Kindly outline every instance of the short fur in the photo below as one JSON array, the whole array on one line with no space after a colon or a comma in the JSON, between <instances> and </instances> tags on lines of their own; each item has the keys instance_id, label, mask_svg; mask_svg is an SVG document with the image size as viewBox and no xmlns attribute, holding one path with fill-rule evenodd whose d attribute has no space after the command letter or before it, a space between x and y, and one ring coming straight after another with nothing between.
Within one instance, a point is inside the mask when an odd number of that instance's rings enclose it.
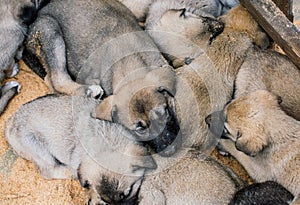
<instances>
[{"instance_id":1,"label":"short fur","mask_svg":"<svg viewBox=\"0 0 300 205\"><path fill-rule=\"evenodd\" d=\"M287 188L293 195L297 196L300 191L300 154L299 150L300 142L300 122L289 116L285 112L281 110L280 105L281 99L266 90L257 90L245 96L235 99L225 107L224 111L220 115L225 121L224 135L230 139L222 139L220 142L221 147L227 151L237 159L241 163L252 178L258 182L269 180L275 181ZM211 123L222 123L216 117Z\"/></svg>"},{"instance_id":2,"label":"short fur","mask_svg":"<svg viewBox=\"0 0 300 205\"><path fill-rule=\"evenodd\" d=\"M173 205L192 204L206 205L210 204L217 205L224 205L229 203L235 192L244 186L244 183L229 169L223 166L213 159L204 155L198 151L191 151L176 159L175 163L161 171L158 171L145 177L139 195L141 205ZM159 165L159 159L156 159Z\"/></svg>"},{"instance_id":3,"label":"short fur","mask_svg":"<svg viewBox=\"0 0 300 205\"><path fill-rule=\"evenodd\" d=\"M35 100L24 105L7 121L5 134L8 142L17 153L22 157L33 162L42 175L48 179L63 179L72 177L80 180L81 185L90 190L90 200L89 204L98 204L109 198L113 204L121 204L133 199L138 192L143 177L147 170L156 168L156 165L151 156L147 156L147 152L145 148L136 143L129 131L120 125L95 119L90 116L99 102L90 98L81 97L59 96L50 95Z\"/></svg>"},{"instance_id":4,"label":"short fur","mask_svg":"<svg viewBox=\"0 0 300 205\"><path fill-rule=\"evenodd\" d=\"M294 198L292 194L287 190L279 184L273 181L267 181L265 182L259 183L255 183L244 188L235 193L235 194L229 205L248 205L252 204L263 205L289 205L293 199Z\"/></svg>"},{"instance_id":5,"label":"short fur","mask_svg":"<svg viewBox=\"0 0 300 205\"><path fill-rule=\"evenodd\" d=\"M210 134L205 123L205 117L213 111L222 109L227 102L232 98L235 78L248 53L254 49L255 45L265 46L269 41L268 37L260 28L248 12L242 6L238 6L229 11L226 15L221 17L222 21L209 18L209 19L186 12L186 18L180 17L181 11L176 11L170 10L165 13L157 25L159 29L165 31L165 35L157 35L156 42L160 47L166 49L162 51L179 57L182 59L191 59L186 65L176 69L177 79L176 95L175 96L177 115L179 120L182 136L189 136L182 139L182 143L184 147L196 147L208 152L217 144L217 139ZM216 25L222 25L223 21L225 24L224 31L211 39L214 35L212 31ZM199 51L196 56L191 58L190 54L182 55L181 51L190 51L191 54L195 54L193 48ZM173 42L190 42L189 44L179 44L184 47L177 48ZM222 132L222 128L220 128L218 137L220 137ZM169 42L169 38L175 38ZM186 40L182 41L181 38Z\"/></svg>"},{"instance_id":6,"label":"short fur","mask_svg":"<svg viewBox=\"0 0 300 205\"><path fill-rule=\"evenodd\" d=\"M179 129L178 125L174 136L165 124L165 120L176 118L176 114L170 102L175 94L175 75L150 37L140 27L135 17L130 10L116 0L68 0L64 1L53 0L40 11L37 19L31 27L26 46L28 53L39 58L47 72L45 79L47 84L57 92L74 95L88 95L96 97L102 94L102 87L106 98L97 109L95 117L102 119L118 122L130 129L136 131L138 138L144 141L149 140L149 132L151 140L156 137L158 132L164 129L166 133L161 135L158 139L165 137L173 141ZM158 118L154 115L157 111L162 118ZM139 106L140 110L133 106Z\"/></svg>"},{"instance_id":7,"label":"short fur","mask_svg":"<svg viewBox=\"0 0 300 205\"><path fill-rule=\"evenodd\" d=\"M17 82L13 82L9 83L4 86L1 85L2 82L5 77L12 77L17 74L18 70L18 64L16 64L15 59L20 60L22 56L22 44L24 40L27 33L28 26L35 18L38 10L47 0L34 1L26 0L1 0L0 3L0 65L0 115L1 114L9 101L19 90L21 88Z\"/></svg>"},{"instance_id":8,"label":"short fur","mask_svg":"<svg viewBox=\"0 0 300 205\"><path fill-rule=\"evenodd\" d=\"M150 5L157 0L117 0L119 1L127 7L136 17L140 22L144 22L148 13Z\"/></svg>"},{"instance_id":9,"label":"short fur","mask_svg":"<svg viewBox=\"0 0 300 205\"><path fill-rule=\"evenodd\" d=\"M90 98L51 95L37 99L22 106L8 121L6 127L6 138L14 150L21 156L33 162L45 178L58 178L62 179L72 177L79 179L83 187L89 189L90 198L89 204L107 203L112 204L153 204L157 205L168 204L221 204L227 204L235 192L245 184L230 170L224 167L213 159L205 158L197 151L187 153L179 158L174 158L176 163L155 173L156 164L151 156L147 155L146 149L135 142L132 135L122 126L108 122L95 119L90 116L98 102ZM172 161L172 159L159 157L155 154L156 160Z\"/></svg>"}]
</instances>

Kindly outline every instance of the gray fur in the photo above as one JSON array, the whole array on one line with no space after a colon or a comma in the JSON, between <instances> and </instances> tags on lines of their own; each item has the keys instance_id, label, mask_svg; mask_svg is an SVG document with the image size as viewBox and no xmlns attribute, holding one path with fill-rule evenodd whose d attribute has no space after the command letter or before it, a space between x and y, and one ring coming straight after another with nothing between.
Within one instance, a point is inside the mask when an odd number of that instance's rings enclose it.
<instances>
[{"instance_id":1,"label":"gray fur","mask_svg":"<svg viewBox=\"0 0 300 205\"><path fill-rule=\"evenodd\" d=\"M20 60L22 56L22 44L24 40L27 33L28 26L27 25L33 21L35 17L35 14L40 7L47 1L45 0L40 1L20 0L1 0L0 3L0 63L0 84L1 84L5 77L13 77L18 71L18 65L15 61L15 59ZM9 100L16 94L19 89L19 85L14 84L13 87L11 83L3 87L0 85L0 113L2 113L6 106ZM8 86L12 90L8 91Z\"/></svg>"},{"instance_id":2,"label":"gray fur","mask_svg":"<svg viewBox=\"0 0 300 205\"><path fill-rule=\"evenodd\" d=\"M169 119L171 115L176 116L171 107L171 102L175 92L175 74L150 37L142 30L133 14L122 4L114 0L79 0L75 1L71 0L62 1L53 0L39 12L38 18L31 27L26 49L41 60L47 72L46 83L56 91L62 93L74 95L85 95L89 94L94 97L101 94L101 86L107 98L100 105L95 117L117 122L134 131L141 131L136 135L142 142L157 137L157 132L165 129L168 135L171 131L166 126L164 119ZM163 118L154 117L158 111Z\"/></svg>"},{"instance_id":3,"label":"gray fur","mask_svg":"<svg viewBox=\"0 0 300 205\"><path fill-rule=\"evenodd\" d=\"M43 176L49 179L58 178L62 179L71 177L78 178L83 186L89 189L90 199L90 204L104 203L104 201L111 204L139 204L144 205L153 204L157 205L168 204L209 204L220 205L227 204L235 192L245 184L229 169L223 166L214 160L196 151L190 151L177 158L163 158L158 155L149 156L144 148L135 142L132 135L121 125L95 119L90 116L98 102L90 98L51 95L37 99L22 106L7 122L5 135L7 140L12 147L20 156L33 162ZM159 170L154 170L158 162Z\"/></svg>"},{"instance_id":4,"label":"gray fur","mask_svg":"<svg viewBox=\"0 0 300 205\"><path fill-rule=\"evenodd\" d=\"M147 170L154 169L156 165L151 156L147 156L146 150L135 142L129 131L120 125L98 120L91 117L91 114L94 110L98 102L90 98L81 97L59 96L45 96L23 105L7 122L5 135L8 142L18 155L33 162L42 175L46 178L51 179L79 178L81 184L90 190L91 204L96 204L101 202L105 194L100 191L99 186L106 186L109 181L105 184L102 180L108 177L111 181L118 180L118 191L124 195L124 199L133 197L137 192L143 177Z\"/></svg>"}]
</instances>

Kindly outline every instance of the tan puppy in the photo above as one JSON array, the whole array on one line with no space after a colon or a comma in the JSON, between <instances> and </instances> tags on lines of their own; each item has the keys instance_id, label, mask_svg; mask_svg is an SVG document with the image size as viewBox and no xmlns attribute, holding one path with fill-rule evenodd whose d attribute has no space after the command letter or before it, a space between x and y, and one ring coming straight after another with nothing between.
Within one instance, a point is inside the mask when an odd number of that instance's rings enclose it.
<instances>
[{"instance_id":1,"label":"tan puppy","mask_svg":"<svg viewBox=\"0 0 300 205\"><path fill-rule=\"evenodd\" d=\"M196 204L203 205L224 205L229 203L235 192L244 186L244 183L229 169L223 166L216 161L204 155L197 151L190 151L184 156L178 159L176 163L160 172L155 172L157 173L147 175L142 183L139 195L140 203L142 205L180 205L185 204L192 205Z\"/></svg>"},{"instance_id":2,"label":"tan puppy","mask_svg":"<svg viewBox=\"0 0 300 205\"><path fill-rule=\"evenodd\" d=\"M163 31L155 36L155 41L164 53L175 56L175 60L171 58L168 59L174 63L178 59L186 65L176 69L177 80L176 93L175 97L177 114L180 124L182 136L189 136L182 139L183 147L196 147L208 152L217 144L217 139L212 136L207 127L205 122L205 118L210 112L222 109L227 102L232 98L235 79L240 67L247 56L247 53L255 47L254 43L263 46L268 43L268 36L261 31L258 25L246 10L239 6L230 10L230 12L222 18L225 23L224 31L221 33L215 33L218 29L222 28L223 23L219 20L201 17L186 11L181 15L183 11L175 10L167 10L158 21L153 23L153 30L149 30L150 34L155 31ZM219 130L219 137L221 136L222 128L215 128ZM172 42L180 42L178 46ZM183 59L190 59L188 62Z\"/></svg>"},{"instance_id":3,"label":"tan puppy","mask_svg":"<svg viewBox=\"0 0 300 205\"><path fill-rule=\"evenodd\" d=\"M300 122L289 116L282 110L279 105L281 99L269 92L264 90L257 90L245 96L235 99L226 106L220 114L215 113L214 118L211 115L207 121L210 125L220 123L225 120L224 127L224 136L232 140L222 139L220 142L221 146L232 155L244 166L246 170L253 179L259 182L269 180L273 180L279 183L289 190L296 197L300 191L300 154L299 150L300 142Z\"/></svg>"},{"instance_id":4,"label":"tan puppy","mask_svg":"<svg viewBox=\"0 0 300 205\"><path fill-rule=\"evenodd\" d=\"M156 165L151 156L147 156L146 149L135 142L131 133L121 125L95 119L90 116L98 103L96 100L81 97L57 96L52 95L40 98L24 105L8 120L6 127L6 139L15 151L22 157L33 162L44 177L50 179L63 179L72 177L80 180L82 186L86 188L90 191L90 197L89 204L101 204L105 202L114 204L133 203L136 199L144 174L150 169L155 169Z\"/></svg>"}]
</instances>

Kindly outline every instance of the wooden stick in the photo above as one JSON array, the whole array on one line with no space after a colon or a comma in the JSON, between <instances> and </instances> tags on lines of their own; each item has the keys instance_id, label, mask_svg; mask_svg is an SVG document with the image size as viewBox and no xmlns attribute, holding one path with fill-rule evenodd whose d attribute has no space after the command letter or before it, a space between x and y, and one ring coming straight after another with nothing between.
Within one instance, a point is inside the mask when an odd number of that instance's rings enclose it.
<instances>
[{"instance_id":1,"label":"wooden stick","mask_svg":"<svg viewBox=\"0 0 300 205\"><path fill-rule=\"evenodd\" d=\"M284 51L293 63L300 68L300 32L295 26L292 22L290 22L284 14L276 5L272 0L240 0L240 2L252 15L255 19L260 25L267 33Z\"/></svg>"}]
</instances>

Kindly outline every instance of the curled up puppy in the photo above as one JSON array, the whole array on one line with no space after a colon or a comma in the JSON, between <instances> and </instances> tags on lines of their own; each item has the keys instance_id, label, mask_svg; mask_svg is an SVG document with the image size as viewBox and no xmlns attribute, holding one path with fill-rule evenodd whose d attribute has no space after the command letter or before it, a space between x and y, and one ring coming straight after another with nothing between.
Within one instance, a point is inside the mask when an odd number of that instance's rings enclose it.
<instances>
[{"instance_id":1,"label":"curled up puppy","mask_svg":"<svg viewBox=\"0 0 300 205\"><path fill-rule=\"evenodd\" d=\"M211 158L202 158L198 151L190 152L184 156L177 159L176 163L156 173L157 161L153 160L152 156L147 155L145 148L136 143L127 129L118 124L92 118L91 114L99 102L90 98L52 95L40 98L24 105L8 120L6 127L6 139L12 147L20 156L33 162L43 176L49 179L63 179L71 177L79 179L82 186L88 189L90 198L89 204L123 204L132 205L139 204L146 205L209 204L220 205L227 204L238 189L242 188L244 184L234 173Z\"/></svg>"},{"instance_id":2,"label":"curled up puppy","mask_svg":"<svg viewBox=\"0 0 300 205\"><path fill-rule=\"evenodd\" d=\"M148 170L157 168L151 156L147 156L145 148L140 146L133 140L129 131L120 125L92 118L91 114L98 103L94 100L83 97L55 96L52 95L40 98L24 105L8 120L6 127L6 137L8 142L18 155L28 160L32 161L43 176L48 179L63 179L72 177L80 180L81 185L89 190L90 198L89 204L101 204L105 202L111 204L122 204L130 201L134 201L138 192L144 175Z\"/></svg>"},{"instance_id":3,"label":"curled up puppy","mask_svg":"<svg viewBox=\"0 0 300 205\"><path fill-rule=\"evenodd\" d=\"M223 137L220 141L221 148L227 151L239 161L248 173L255 181L260 182L270 180L278 182L296 197L300 192L300 154L299 150L300 142L300 122L286 114L280 107L281 98L265 90L257 90L245 96L237 98L227 104L223 111L214 113L205 118L211 129L215 124L224 125Z\"/></svg>"}]
</instances>

